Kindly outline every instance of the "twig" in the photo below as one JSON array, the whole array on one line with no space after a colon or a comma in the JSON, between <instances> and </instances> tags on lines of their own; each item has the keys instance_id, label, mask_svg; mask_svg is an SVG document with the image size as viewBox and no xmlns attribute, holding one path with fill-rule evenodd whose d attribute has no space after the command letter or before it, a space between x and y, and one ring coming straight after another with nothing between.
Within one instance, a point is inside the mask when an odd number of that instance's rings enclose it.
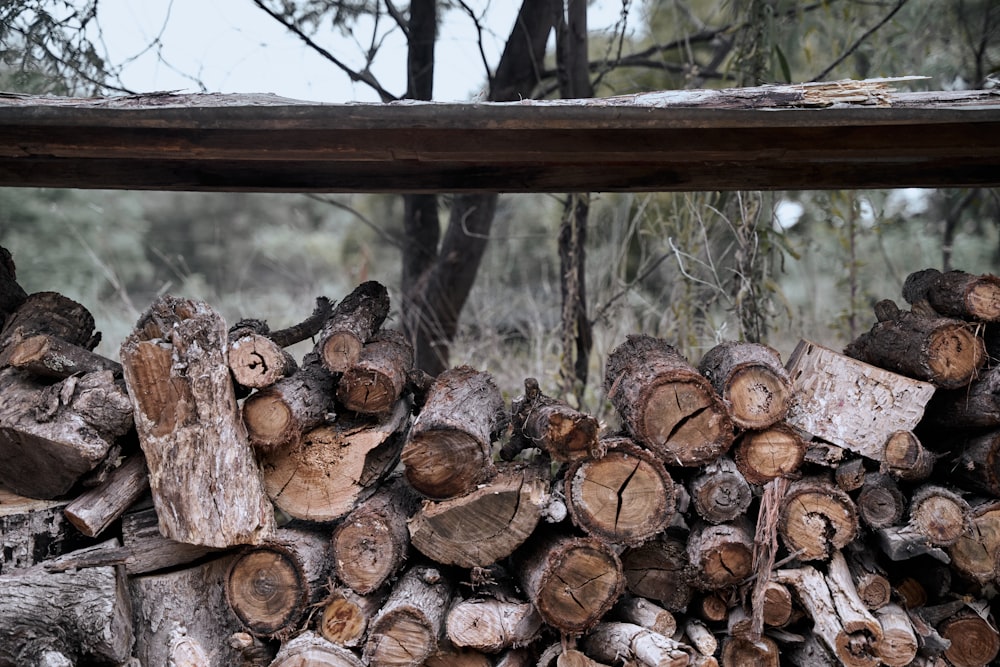
<instances>
[{"instance_id":1,"label":"twig","mask_svg":"<svg viewBox=\"0 0 1000 667\"><path fill-rule=\"evenodd\" d=\"M890 21L895 14L905 5L908 0L897 0L896 6L880 21L867 31L860 37L839 57L818 75L810 81L813 82L821 81L836 67L857 50L858 47L869 37Z\"/></svg>"}]
</instances>

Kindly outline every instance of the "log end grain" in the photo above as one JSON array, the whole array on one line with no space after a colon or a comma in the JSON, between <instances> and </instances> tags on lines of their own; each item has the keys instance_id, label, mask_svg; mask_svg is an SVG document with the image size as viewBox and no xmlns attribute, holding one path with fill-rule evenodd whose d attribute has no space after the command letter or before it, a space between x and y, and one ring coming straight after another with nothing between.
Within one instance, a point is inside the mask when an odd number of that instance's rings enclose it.
<instances>
[{"instance_id":1,"label":"log end grain","mask_svg":"<svg viewBox=\"0 0 1000 667\"><path fill-rule=\"evenodd\" d=\"M639 440L663 456L668 464L692 467L711 462L728 451L733 439L733 424L722 401L707 382L692 380L662 382L651 387L646 394L638 430L635 434Z\"/></svg>"},{"instance_id":2,"label":"log end grain","mask_svg":"<svg viewBox=\"0 0 1000 667\"><path fill-rule=\"evenodd\" d=\"M731 418L737 426L746 429L761 429L772 425L783 419L787 413L793 393L787 374L783 372L779 375L772 368L761 366L748 366L737 371L732 375L729 385L722 397L729 402Z\"/></svg>"},{"instance_id":3,"label":"log end grain","mask_svg":"<svg viewBox=\"0 0 1000 667\"><path fill-rule=\"evenodd\" d=\"M235 559L226 578L226 595L230 606L249 631L259 636L272 636L289 629L301 618L307 604L305 575L301 568L286 550L275 547L262 547L249 551Z\"/></svg>"},{"instance_id":4,"label":"log end grain","mask_svg":"<svg viewBox=\"0 0 1000 667\"><path fill-rule=\"evenodd\" d=\"M796 553L801 560L827 560L835 550L841 549L854 539L858 530L858 519L856 506L850 496L831 484L815 483L804 480L791 486L783 502L779 518L778 530L789 551Z\"/></svg>"},{"instance_id":5,"label":"log end grain","mask_svg":"<svg viewBox=\"0 0 1000 667\"><path fill-rule=\"evenodd\" d=\"M412 434L403 449L401 456L407 480L416 491L429 498L442 499L460 496L470 492L481 482L492 474L489 446L465 432L458 430L435 429Z\"/></svg>"},{"instance_id":6,"label":"log end grain","mask_svg":"<svg viewBox=\"0 0 1000 667\"><path fill-rule=\"evenodd\" d=\"M397 400L402 388L400 384L394 383L391 377L375 369L360 367L349 367L344 373L338 385L337 394L337 400L349 410L364 414L382 414L390 410Z\"/></svg>"},{"instance_id":7,"label":"log end grain","mask_svg":"<svg viewBox=\"0 0 1000 667\"><path fill-rule=\"evenodd\" d=\"M760 431L749 431L742 434L736 444L733 456L738 469L749 483L763 485L773 479L788 475L797 471L804 461L808 445L795 430L784 424L777 424Z\"/></svg>"}]
</instances>

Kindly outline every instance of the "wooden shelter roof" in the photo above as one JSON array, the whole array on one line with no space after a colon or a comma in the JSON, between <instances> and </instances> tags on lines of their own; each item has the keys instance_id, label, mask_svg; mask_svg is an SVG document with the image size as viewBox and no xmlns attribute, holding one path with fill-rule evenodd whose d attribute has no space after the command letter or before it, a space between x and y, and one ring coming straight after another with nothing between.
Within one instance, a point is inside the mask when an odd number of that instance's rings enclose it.
<instances>
[{"instance_id":1,"label":"wooden shelter roof","mask_svg":"<svg viewBox=\"0 0 1000 667\"><path fill-rule=\"evenodd\" d=\"M267 192L460 192L661 191L1000 186L1000 90L946 92L895 92L889 79L720 90L670 91L586 100L462 103L320 104L264 95L179 94L163 93L107 98L57 98L0 93L0 186Z\"/></svg>"}]
</instances>

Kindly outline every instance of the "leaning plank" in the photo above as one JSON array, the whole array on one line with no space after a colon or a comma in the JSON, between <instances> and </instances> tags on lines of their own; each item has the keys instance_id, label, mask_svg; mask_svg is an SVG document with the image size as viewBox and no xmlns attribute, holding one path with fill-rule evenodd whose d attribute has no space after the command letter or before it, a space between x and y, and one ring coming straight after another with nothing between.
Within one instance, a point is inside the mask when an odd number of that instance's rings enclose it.
<instances>
[{"instance_id":1,"label":"leaning plank","mask_svg":"<svg viewBox=\"0 0 1000 667\"><path fill-rule=\"evenodd\" d=\"M273 509L264 491L261 474L241 420L225 355L226 327L221 317L208 304L164 295L150 306L120 348L126 381L135 411L136 430L149 467L151 489L164 535L178 541L221 547L259 542L274 531Z\"/></svg>"}]
</instances>

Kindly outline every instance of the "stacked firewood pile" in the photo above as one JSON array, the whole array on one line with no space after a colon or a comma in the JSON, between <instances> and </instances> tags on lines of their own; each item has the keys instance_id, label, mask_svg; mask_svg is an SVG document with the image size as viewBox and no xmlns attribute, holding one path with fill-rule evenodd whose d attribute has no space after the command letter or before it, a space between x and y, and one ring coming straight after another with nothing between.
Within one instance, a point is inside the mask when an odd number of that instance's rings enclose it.
<instances>
[{"instance_id":1,"label":"stacked firewood pile","mask_svg":"<svg viewBox=\"0 0 1000 667\"><path fill-rule=\"evenodd\" d=\"M803 340L786 361L762 343L722 342L693 365L665 340L629 335L606 359L604 389L620 420L612 429L550 395L531 377L509 406L490 374L464 365L431 378L413 368L412 351L402 334L385 326L390 300L383 285L367 281L335 304L321 297L313 314L298 326L274 332L259 319L227 323L206 303L168 296L153 302L121 345L119 362L93 353L99 339L87 308L53 292L26 294L17 283L11 255L0 248L0 634L0 665L346 666L829 665L989 665L1000 651L993 601L1000 565L1000 372L990 361L1000 340L990 323L1000 320L1000 278L925 270L909 276L903 295L911 310L882 301L874 326L840 353ZM314 347L298 361L285 348L311 338Z\"/></svg>"}]
</instances>

